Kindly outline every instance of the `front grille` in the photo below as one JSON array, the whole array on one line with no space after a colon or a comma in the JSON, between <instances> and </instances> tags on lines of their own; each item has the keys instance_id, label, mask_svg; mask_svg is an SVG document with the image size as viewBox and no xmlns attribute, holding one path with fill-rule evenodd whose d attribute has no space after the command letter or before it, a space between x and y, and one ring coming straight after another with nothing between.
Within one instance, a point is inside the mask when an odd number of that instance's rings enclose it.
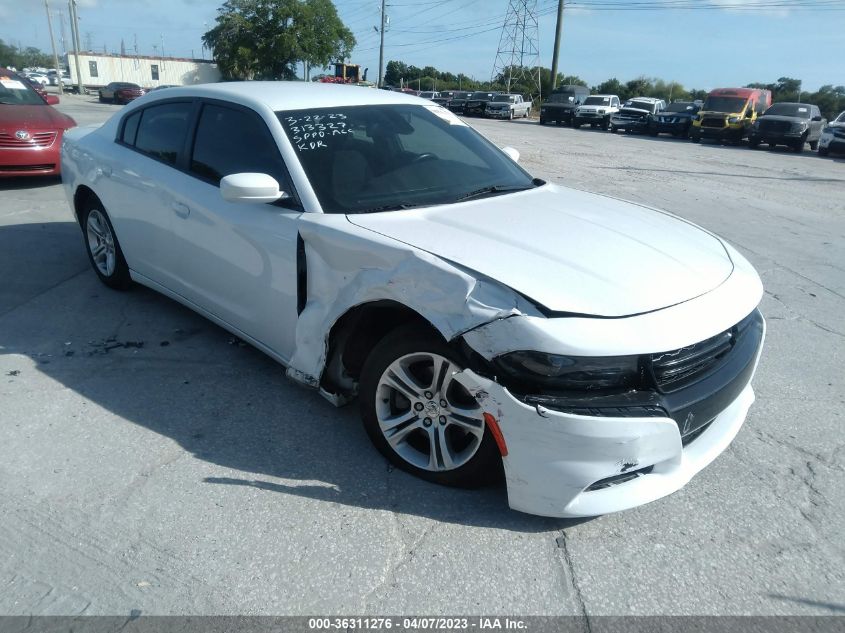
<instances>
[{"instance_id":1,"label":"front grille","mask_svg":"<svg viewBox=\"0 0 845 633\"><path fill-rule=\"evenodd\" d=\"M41 164L39 165L0 165L0 172L45 172L54 170L56 166L55 164Z\"/></svg>"},{"instance_id":2,"label":"front grille","mask_svg":"<svg viewBox=\"0 0 845 633\"><path fill-rule=\"evenodd\" d=\"M725 127L725 120L722 118L703 118L701 125L702 127L717 128L721 128Z\"/></svg>"},{"instance_id":3,"label":"front grille","mask_svg":"<svg viewBox=\"0 0 845 633\"><path fill-rule=\"evenodd\" d=\"M787 121L766 120L764 117L759 122L759 130L762 132L784 133L789 131L791 127L791 123Z\"/></svg>"},{"instance_id":4,"label":"front grille","mask_svg":"<svg viewBox=\"0 0 845 633\"><path fill-rule=\"evenodd\" d=\"M695 344L674 350L652 355L651 360L652 369L656 384L663 391L670 391L681 387L697 379L715 365L731 351L738 335L751 323L754 312L735 326L715 336Z\"/></svg>"},{"instance_id":5,"label":"front grille","mask_svg":"<svg viewBox=\"0 0 845 633\"><path fill-rule=\"evenodd\" d=\"M57 131L31 132L29 138L25 139L19 139L12 133L0 131L0 149L22 149L45 148L50 147L56 139Z\"/></svg>"}]
</instances>

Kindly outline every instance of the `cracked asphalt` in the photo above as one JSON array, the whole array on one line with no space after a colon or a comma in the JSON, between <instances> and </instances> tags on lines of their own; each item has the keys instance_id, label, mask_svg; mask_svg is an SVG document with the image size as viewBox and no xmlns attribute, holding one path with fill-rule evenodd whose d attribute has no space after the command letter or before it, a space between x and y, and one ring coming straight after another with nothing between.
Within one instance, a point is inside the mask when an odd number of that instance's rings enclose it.
<instances>
[{"instance_id":1,"label":"cracked asphalt","mask_svg":"<svg viewBox=\"0 0 845 633\"><path fill-rule=\"evenodd\" d=\"M537 518L507 510L504 490L456 491L423 483L389 467L368 442L353 407L337 410L316 394L287 383L280 366L188 310L142 287L120 294L101 286L86 261L81 238L57 181L0 180L0 614L524 614L843 614L845 601L842 527L845 523L845 441L842 434L845 352L845 160L787 153L540 126L532 122L471 122L500 146L511 145L522 153L521 163L536 176L666 209L722 235L748 257L760 272L767 292L761 307L768 321L767 345L755 381L757 401L732 447L678 494L631 511L580 522ZM83 123L101 122L118 107L67 95L60 107Z\"/></svg>"}]
</instances>

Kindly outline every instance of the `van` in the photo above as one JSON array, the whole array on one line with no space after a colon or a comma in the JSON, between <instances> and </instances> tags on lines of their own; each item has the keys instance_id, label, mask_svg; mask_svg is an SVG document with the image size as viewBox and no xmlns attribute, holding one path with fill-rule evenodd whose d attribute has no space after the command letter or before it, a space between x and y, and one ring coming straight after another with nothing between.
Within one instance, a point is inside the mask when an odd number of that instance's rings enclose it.
<instances>
[{"instance_id":1,"label":"van","mask_svg":"<svg viewBox=\"0 0 845 633\"><path fill-rule=\"evenodd\" d=\"M748 137L752 125L773 102L770 90L750 88L721 88L710 91L698 115L694 115L689 138L694 142L699 142L703 138L708 138L738 142Z\"/></svg>"}]
</instances>

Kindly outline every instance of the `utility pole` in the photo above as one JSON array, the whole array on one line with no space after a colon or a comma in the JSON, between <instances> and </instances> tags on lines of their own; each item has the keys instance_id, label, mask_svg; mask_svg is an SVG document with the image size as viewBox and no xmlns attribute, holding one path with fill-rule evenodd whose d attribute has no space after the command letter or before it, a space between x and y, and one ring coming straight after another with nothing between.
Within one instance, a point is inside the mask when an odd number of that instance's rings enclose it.
<instances>
[{"instance_id":1,"label":"utility pole","mask_svg":"<svg viewBox=\"0 0 845 633\"><path fill-rule=\"evenodd\" d=\"M385 17L386 0L381 0L381 19L380 23L381 25L379 31L380 35L379 58L379 70L377 87L380 88L383 86L383 65L384 45Z\"/></svg>"},{"instance_id":2,"label":"utility pole","mask_svg":"<svg viewBox=\"0 0 845 633\"><path fill-rule=\"evenodd\" d=\"M63 86L61 69L59 66L58 59L52 27L52 23L49 5L49 1L45 0L45 8L47 13L48 27L50 34L51 45L53 54L54 64L57 74L57 83L59 94L63 94Z\"/></svg>"},{"instance_id":3,"label":"utility pole","mask_svg":"<svg viewBox=\"0 0 845 633\"><path fill-rule=\"evenodd\" d=\"M70 19L72 42L75 50L75 63L77 78L77 84L78 94L83 95L83 86L82 82L80 61L79 57L80 53L80 49L78 23L78 17L76 11L76 0L69 0L69 5Z\"/></svg>"},{"instance_id":4,"label":"utility pole","mask_svg":"<svg viewBox=\"0 0 845 633\"><path fill-rule=\"evenodd\" d=\"M564 0L558 0L557 17L556 29L554 43L552 64L551 71L551 87L553 91L557 86L558 62L563 23Z\"/></svg>"}]
</instances>

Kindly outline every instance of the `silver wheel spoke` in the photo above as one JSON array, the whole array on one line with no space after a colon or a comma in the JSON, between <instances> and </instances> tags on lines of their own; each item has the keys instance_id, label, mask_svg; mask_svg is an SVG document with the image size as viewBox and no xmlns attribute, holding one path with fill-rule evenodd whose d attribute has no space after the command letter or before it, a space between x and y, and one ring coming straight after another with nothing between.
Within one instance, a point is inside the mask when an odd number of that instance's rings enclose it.
<instances>
[{"instance_id":1,"label":"silver wheel spoke","mask_svg":"<svg viewBox=\"0 0 845 633\"><path fill-rule=\"evenodd\" d=\"M404 367L395 361L388 369L384 377L384 381L396 390L412 401L420 397L420 389L413 377L407 371Z\"/></svg>"},{"instance_id":2,"label":"silver wheel spoke","mask_svg":"<svg viewBox=\"0 0 845 633\"><path fill-rule=\"evenodd\" d=\"M447 470L454 468L454 464L448 440L445 433L445 427L438 425L430 435L432 445L431 450L431 454L436 461L437 469L440 470L444 469Z\"/></svg>"},{"instance_id":3,"label":"silver wheel spoke","mask_svg":"<svg viewBox=\"0 0 845 633\"><path fill-rule=\"evenodd\" d=\"M441 357L433 358L432 379L429 388L432 392L441 392L443 385L451 367L449 361Z\"/></svg>"}]
</instances>

